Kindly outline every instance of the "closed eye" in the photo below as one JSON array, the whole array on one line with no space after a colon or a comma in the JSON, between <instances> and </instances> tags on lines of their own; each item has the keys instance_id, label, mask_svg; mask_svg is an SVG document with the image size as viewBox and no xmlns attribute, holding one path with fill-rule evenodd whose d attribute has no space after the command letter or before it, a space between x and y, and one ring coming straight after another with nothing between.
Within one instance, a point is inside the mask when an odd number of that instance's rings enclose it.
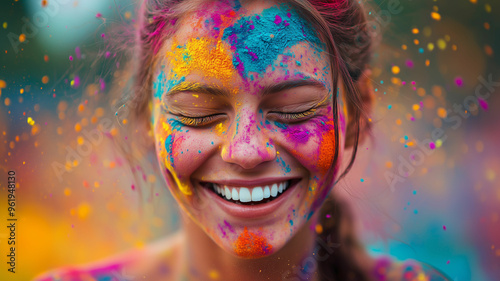
<instances>
[{"instance_id":1,"label":"closed eye","mask_svg":"<svg viewBox=\"0 0 500 281\"><path fill-rule=\"evenodd\" d=\"M178 117L178 121L187 126L198 127L200 127L208 125L214 122L224 116L223 114L215 114L206 116L196 117L191 117L177 114L176 116Z\"/></svg>"},{"instance_id":2,"label":"closed eye","mask_svg":"<svg viewBox=\"0 0 500 281\"><path fill-rule=\"evenodd\" d=\"M310 108L310 109L300 112L279 112L273 111L275 112L269 112L271 119L276 119L276 118L282 121L294 122L301 121L305 120L314 115L317 109L318 108Z\"/></svg>"}]
</instances>

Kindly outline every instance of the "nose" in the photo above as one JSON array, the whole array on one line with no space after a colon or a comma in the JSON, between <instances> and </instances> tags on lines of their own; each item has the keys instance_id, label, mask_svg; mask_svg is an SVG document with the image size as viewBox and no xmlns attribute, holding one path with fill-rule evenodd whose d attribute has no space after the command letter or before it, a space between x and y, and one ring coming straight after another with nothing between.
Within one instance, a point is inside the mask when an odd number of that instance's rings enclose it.
<instances>
[{"instance_id":1,"label":"nose","mask_svg":"<svg viewBox=\"0 0 500 281\"><path fill-rule=\"evenodd\" d=\"M236 120L230 134L227 136L228 138L224 143L221 153L222 159L227 162L235 164L245 169L251 169L256 167L263 163L275 160L276 158L276 150L271 139L267 136L264 128L260 128L255 120L255 114L247 116L242 116Z\"/></svg>"}]
</instances>

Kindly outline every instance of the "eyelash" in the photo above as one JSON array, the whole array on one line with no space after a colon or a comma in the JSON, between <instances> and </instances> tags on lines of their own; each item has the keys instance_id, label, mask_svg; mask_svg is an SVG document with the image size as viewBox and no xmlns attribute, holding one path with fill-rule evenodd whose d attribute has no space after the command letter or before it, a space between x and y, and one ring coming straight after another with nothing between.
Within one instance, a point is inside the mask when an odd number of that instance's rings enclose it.
<instances>
[{"instance_id":1,"label":"eyelash","mask_svg":"<svg viewBox=\"0 0 500 281\"><path fill-rule=\"evenodd\" d=\"M273 112L275 113L279 115L280 115L281 118L289 120L296 120L313 115L315 113L316 109L317 108L312 108L302 112L286 112L288 113L282 112Z\"/></svg>"},{"instance_id":2,"label":"eyelash","mask_svg":"<svg viewBox=\"0 0 500 281\"><path fill-rule=\"evenodd\" d=\"M197 126L201 126L200 124L206 125L207 124L211 122L214 118L218 116L219 115L212 115L208 116L200 117L195 117L179 116L179 121L182 123L187 126L191 126L195 127Z\"/></svg>"},{"instance_id":3,"label":"eyelash","mask_svg":"<svg viewBox=\"0 0 500 281\"><path fill-rule=\"evenodd\" d=\"M209 124L212 121L220 114L211 115L202 117L190 117L186 116L178 115L179 121L180 122L187 126L197 127ZM271 112L278 115L279 115L281 119L296 121L300 119L314 115L317 109L316 108L312 108L305 111L299 112Z\"/></svg>"}]
</instances>

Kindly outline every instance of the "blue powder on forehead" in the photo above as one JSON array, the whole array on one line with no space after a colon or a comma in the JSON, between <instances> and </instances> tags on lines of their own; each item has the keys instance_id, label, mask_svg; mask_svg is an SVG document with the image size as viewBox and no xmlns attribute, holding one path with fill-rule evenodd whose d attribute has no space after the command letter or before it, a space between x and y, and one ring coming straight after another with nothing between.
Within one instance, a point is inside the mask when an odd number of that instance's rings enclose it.
<instances>
[{"instance_id":1,"label":"blue powder on forehead","mask_svg":"<svg viewBox=\"0 0 500 281\"><path fill-rule=\"evenodd\" d=\"M223 35L222 39L230 44L235 53L233 57L233 64L243 78L247 78L249 72L264 73L267 67L270 66L287 47L291 47L301 42L310 42L314 48L320 52L324 49L324 43L320 41L312 27L306 22L292 9L288 11L286 5L281 5L281 9L276 6L266 9L260 14L241 18L232 26L225 29Z\"/></svg>"},{"instance_id":2,"label":"blue powder on forehead","mask_svg":"<svg viewBox=\"0 0 500 281\"><path fill-rule=\"evenodd\" d=\"M157 77L157 81L153 81L153 90L156 90L154 96L154 97L159 99L163 98L163 94L169 92L172 88L185 81L185 76L178 78L177 73L176 75L175 73L173 78L167 80L166 76L163 70L162 70ZM173 72L173 70L170 71Z\"/></svg>"}]
</instances>

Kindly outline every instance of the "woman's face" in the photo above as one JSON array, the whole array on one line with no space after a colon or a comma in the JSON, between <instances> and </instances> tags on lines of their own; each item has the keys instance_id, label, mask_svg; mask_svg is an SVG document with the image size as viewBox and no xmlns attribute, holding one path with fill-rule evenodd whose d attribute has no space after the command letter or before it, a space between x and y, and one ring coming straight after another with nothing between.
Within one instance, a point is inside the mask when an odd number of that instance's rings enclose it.
<instances>
[{"instance_id":1,"label":"woman's face","mask_svg":"<svg viewBox=\"0 0 500 281\"><path fill-rule=\"evenodd\" d=\"M202 10L190 14L177 23L178 29L175 36L167 40L159 54L160 63L154 85L153 102L153 124L157 155L169 188L182 209L222 248L238 256L253 258L269 255L283 247L310 218L319 207L332 187L338 168L333 161L336 152L341 160L342 151L335 151L335 122L339 122L340 143L338 147L342 150L345 127L344 114L334 117L333 100L339 91L333 89L332 72L324 45L296 11L285 5L272 4L267 1L254 2L248 6L240 6L238 1L225 5L218 1L204 6Z\"/></svg>"}]
</instances>

